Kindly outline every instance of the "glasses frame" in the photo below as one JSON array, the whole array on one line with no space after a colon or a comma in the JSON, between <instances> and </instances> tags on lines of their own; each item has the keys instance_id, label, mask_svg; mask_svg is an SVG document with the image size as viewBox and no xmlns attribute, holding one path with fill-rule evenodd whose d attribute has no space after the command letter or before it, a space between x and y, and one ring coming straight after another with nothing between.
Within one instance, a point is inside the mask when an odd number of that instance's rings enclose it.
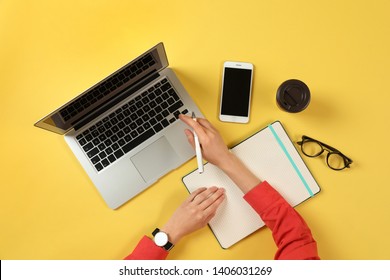
<instances>
[{"instance_id":1,"label":"glasses frame","mask_svg":"<svg viewBox=\"0 0 390 280\"><path fill-rule=\"evenodd\" d=\"M302 153L309 157L313 157L312 158L320 156L325 151L329 152L328 153L326 158L326 162L329 168L338 171L342 170L346 168L350 168L350 165L353 161L338 150L322 142L312 138L305 135L302 135L302 140L297 142L297 144L301 146L301 149ZM303 144L306 142L314 142L320 145L321 149L321 151L314 155L309 155L305 153L303 149ZM336 154L342 157L344 161L344 167L342 168L334 168L330 166L329 162L329 158L332 154Z\"/></svg>"}]
</instances>

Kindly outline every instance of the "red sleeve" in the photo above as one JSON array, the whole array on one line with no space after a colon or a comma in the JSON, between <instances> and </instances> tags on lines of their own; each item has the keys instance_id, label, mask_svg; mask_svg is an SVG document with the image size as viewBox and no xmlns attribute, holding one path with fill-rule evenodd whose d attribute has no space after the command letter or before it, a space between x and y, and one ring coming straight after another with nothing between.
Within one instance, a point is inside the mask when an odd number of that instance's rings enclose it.
<instances>
[{"instance_id":1,"label":"red sleeve","mask_svg":"<svg viewBox=\"0 0 390 280\"><path fill-rule=\"evenodd\" d=\"M274 189L265 181L246 193L244 198L254 209L272 232L274 240L278 248L274 259L319 259L316 242L313 238L310 230L304 220L286 200Z\"/></svg>"},{"instance_id":2,"label":"red sleeve","mask_svg":"<svg viewBox=\"0 0 390 280\"><path fill-rule=\"evenodd\" d=\"M124 258L126 260L165 260L168 255L168 251L156 245L149 237L145 236L140 240L140 241L136 247L131 254Z\"/></svg>"}]
</instances>

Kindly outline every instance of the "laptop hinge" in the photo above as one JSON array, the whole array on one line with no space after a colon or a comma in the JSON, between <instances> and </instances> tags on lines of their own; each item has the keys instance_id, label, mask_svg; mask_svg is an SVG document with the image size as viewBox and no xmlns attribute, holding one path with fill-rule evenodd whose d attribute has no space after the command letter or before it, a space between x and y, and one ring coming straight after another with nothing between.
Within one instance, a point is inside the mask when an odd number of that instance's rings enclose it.
<instances>
[{"instance_id":1,"label":"laptop hinge","mask_svg":"<svg viewBox=\"0 0 390 280\"><path fill-rule=\"evenodd\" d=\"M152 81L160 76L158 72L153 71L144 79L133 86L124 90L120 93L114 97L103 104L96 108L87 115L80 120L78 120L72 124L76 131L105 112L110 109L117 104L122 101L136 92L141 88L145 86Z\"/></svg>"}]
</instances>

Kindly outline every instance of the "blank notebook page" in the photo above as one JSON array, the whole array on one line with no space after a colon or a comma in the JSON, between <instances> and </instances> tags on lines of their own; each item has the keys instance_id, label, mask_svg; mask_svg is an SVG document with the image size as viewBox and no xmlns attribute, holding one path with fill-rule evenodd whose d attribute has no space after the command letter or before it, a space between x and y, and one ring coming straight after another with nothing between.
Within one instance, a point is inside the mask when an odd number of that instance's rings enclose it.
<instances>
[{"instance_id":1,"label":"blank notebook page","mask_svg":"<svg viewBox=\"0 0 390 280\"><path fill-rule=\"evenodd\" d=\"M292 143L280 122L277 121L253 135L231 149L231 152L241 159L249 169L263 181L266 180L272 186L293 206L297 205L320 191L320 188ZM183 177L183 181L188 190L192 192L198 188L203 186L208 187L213 186L224 187L226 190L226 199L217 211L216 215L209 223L210 227L220 244L224 248L228 248L263 226L264 223L259 216L243 198L244 195L238 187L217 167L207 162L204 167L204 171L201 175L196 170Z\"/></svg>"}]
</instances>

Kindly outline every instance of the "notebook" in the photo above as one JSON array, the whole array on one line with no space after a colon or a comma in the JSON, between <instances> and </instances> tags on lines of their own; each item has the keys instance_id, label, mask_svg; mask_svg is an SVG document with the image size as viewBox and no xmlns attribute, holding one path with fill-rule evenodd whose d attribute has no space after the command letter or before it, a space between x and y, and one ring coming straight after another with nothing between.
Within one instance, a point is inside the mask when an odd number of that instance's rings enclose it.
<instances>
[{"instance_id":1,"label":"notebook","mask_svg":"<svg viewBox=\"0 0 390 280\"><path fill-rule=\"evenodd\" d=\"M36 123L35 126L64 135L66 141L108 206L114 210L146 189L154 183L162 176L192 158L195 154L184 133L186 125L178 119L179 114L185 114L192 110L201 117L202 114L172 69L168 68L168 61L163 43L159 43L73 99Z\"/></svg>"},{"instance_id":2,"label":"notebook","mask_svg":"<svg viewBox=\"0 0 390 280\"><path fill-rule=\"evenodd\" d=\"M231 152L241 159L251 171L263 181L265 180L270 183L293 207L312 197L320 191L319 186L288 136L280 121L275 121L237 145L231 148ZM223 249L227 249L265 225L259 216L243 198L243 194L239 188L218 168L210 163L206 163L204 167L204 171L201 175L195 170L183 177L183 182L187 189L191 192L200 187L205 186L217 186L226 188L226 200L219 208L214 218L209 222L209 226Z\"/></svg>"}]
</instances>

